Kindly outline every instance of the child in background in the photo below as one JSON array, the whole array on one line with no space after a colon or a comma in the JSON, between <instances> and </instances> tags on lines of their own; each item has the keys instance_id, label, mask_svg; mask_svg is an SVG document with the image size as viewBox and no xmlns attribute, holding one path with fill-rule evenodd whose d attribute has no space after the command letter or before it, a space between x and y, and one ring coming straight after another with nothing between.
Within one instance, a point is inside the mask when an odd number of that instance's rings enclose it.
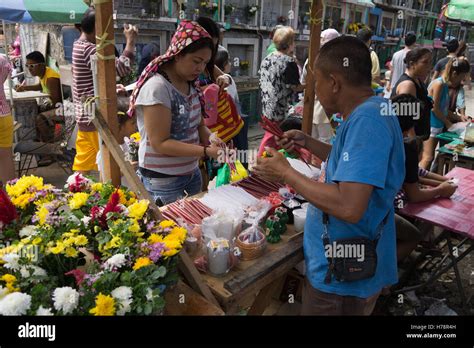
<instances>
[{"instance_id":1,"label":"child in background","mask_svg":"<svg viewBox=\"0 0 474 348\"><path fill-rule=\"evenodd\" d=\"M129 106L129 97L121 96L117 96L117 103L119 131L120 146L125 155L130 152L127 144L125 142L124 138L127 137L127 138L138 131L137 125L137 121L136 116L129 117L127 113ZM97 153L96 163L100 172L103 173L103 166L101 150ZM122 186L128 186L126 179L122 176Z\"/></svg>"},{"instance_id":2,"label":"child in background","mask_svg":"<svg viewBox=\"0 0 474 348\"><path fill-rule=\"evenodd\" d=\"M232 140L235 147L239 150L248 150L248 115L243 114L235 82L233 79L230 84L226 89L227 93L231 96L237 108L237 110L244 122L244 125L241 130ZM226 74L228 74L231 72L231 68L230 57L228 52L223 46L219 46L216 54L214 64L221 70Z\"/></svg>"}]
</instances>

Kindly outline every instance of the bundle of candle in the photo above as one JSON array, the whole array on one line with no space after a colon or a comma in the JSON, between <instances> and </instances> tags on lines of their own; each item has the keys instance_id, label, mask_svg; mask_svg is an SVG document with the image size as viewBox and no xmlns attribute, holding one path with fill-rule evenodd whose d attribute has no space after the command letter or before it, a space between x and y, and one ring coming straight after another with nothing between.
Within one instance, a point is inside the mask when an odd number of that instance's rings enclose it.
<instances>
[{"instance_id":1,"label":"bundle of candle","mask_svg":"<svg viewBox=\"0 0 474 348\"><path fill-rule=\"evenodd\" d=\"M225 185L219 187L215 189L212 189L207 193L200 199L201 202L215 211L232 211L236 209L243 210L247 207L255 204L259 201L257 199L242 188L234 186L229 185Z\"/></svg>"},{"instance_id":2,"label":"bundle of candle","mask_svg":"<svg viewBox=\"0 0 474 348\"><path fill-rule=\"evenodd\" d=\"M160 209L164 218L167 219L172 220L176 222L180 219L184 219L187 223L192 225L201 224L202 219L213 214L212 209L207 206L197 199L183 200L185 199L172 203Z\"/></svg>"},{"instance_id":3,"label":"bundle of candle","mask_svg":"<svg viewBox=\"0 0 474 348\"><path fill-rule=\"evenodd\" d=\"M267 196L272 192L278 192L280 188L285 187L286 186L282 184L269 182L254 174L239 182L232 184L235 186L239 187L243 189L253 196L259 199L263 197Z\"/></svg>"},{"instance_id":4,"label":"bundle of candle","mask_svg":"<svg viewBox=\"0 0 474 348\"><path fill-rule=\"evenodd\" d=\"M265 117L262 117L262 121L260 123L261 127L266 131L272 134L277 137L282 138L284 137L284 133L279 126L279 125ZM299 156L304 163L309 167L309 163L305 160L300 150L304 148L304 146L302 146L295 142L294 145L295 146L294 150Z\"/></svg>"}]
</instances>

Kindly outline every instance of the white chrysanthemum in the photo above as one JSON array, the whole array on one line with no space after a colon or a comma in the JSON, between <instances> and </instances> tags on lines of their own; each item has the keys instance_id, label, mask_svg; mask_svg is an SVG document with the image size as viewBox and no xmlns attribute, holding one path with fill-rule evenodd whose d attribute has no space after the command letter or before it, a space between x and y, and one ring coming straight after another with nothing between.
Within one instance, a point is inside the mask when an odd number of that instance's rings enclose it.
<instances>
[{"instance_id":1,"label":"white chrysanthemum","mask_svg":"<svg viewBox=\"0 0 474 348\"><path fill-rule=\"evenodd\" d=\"M36 314L38 316L53 316L54 314L52 312L51 308L43 308L43 306L40 306L37 311Z\"/></svg>"},{"instance_id":2,"label":"white chrysanthemum","mask_svg":"<svg viewBox=\"0 0 474 348\"><path fill-rule=\"evenodd\" d=\"M92 218L88 216L84 216L81 220L84 224L86 226L88 226L89 223L91 219Z\"/></svg>"},{"instance_id":3,"label":"white chrysanthemum","mask_svg":"<svg viewBox=\"0 0 474 348\"><path fill-rule=\"evenodd\" d=\"M36 226L30 225L23 227L19 232L19 236L23 238L26 237L32 236L37 234L38 232L36 228Z\"/></svg>"},{"instance_id":4,"label":"white chrysanthemum","mask_svg":"<svg viewBox=\"0 0 474 348\"><path fill-rule=\"evenodd\" d=\"M152 301L153 299L153 293L151 288L148 288L147 291L146 297L147 301Z\"/></svg>"},{"instance_id":5,"label":"white chrysanthemum","mask_svg":"<svg viewBox=\"0 0 474 348\"><path fill-rule=\"evenodd\" d=\"M4 288L4 287L0 285L0 300L6 295L10 292L9 291L8 288Z\"/></svg>"},{"instance_id":6,"label":"white chrysanthemum","mask_svg":"<svg viewBox=\"0 0 474 348\"><path fill-rule=\"evenodd\" d=\"M46 276L47 274L45 270L40 267L32 265L30 266L25 266L21 267L20 272L22 277L26 278L31 276L31 271L29 270L33 270L32 275L37 276Z\"/></svg>"},{"instance_id":7,"label":"white chrysanthemum","mask_svg":"<svg viewBox=\"0 0 474 348\"><path fill-rule=\"evenodd\" d=\"M31 305L31 297L30 295L18 292L14 292L6 295L0 301L0 315L8 316L12 316L25 315L29 309Z\"/></svg>"},{"instance_id":8,"label":"white chrysanthemum","mask_svg":"<svg viewBox=\"0 0 474 348\"><path fill-rule=\"evenodd\" d=\"M93 182L92 181L81 174L82 173L77 173L77 172L70 176L69 176L66 182L65 188L69 188L70 185L89 185Z\"/></svg>"},{"instance_id":9,"label":"white chrysanthemum","mask_svg":"<svg viewBox=\"0 0 474 348\"><path fill-rule=\"evenodd\" d=\"M74 289L70 287L64 287L60 288L56 288L53 293L54 308L57 310L62 310L64 314L68 314L72 312L78 305L79 299L79 293Z\"/></svg>"},{"instance_id":10,"label":"white chrysanthemum","mask_svg":"<svg viewBox=\"0 0 474 348\"><path fill-rule=\"evenodd\" d=\"M20 266L18 262L20 257L18 254L14 253L8 253L10 254L5 254L2 258L3 261L5 262L4 267L8 269L17 270L21 267Z\"/></svg>"},{"instance_id":11,"label":"white chrysanthemum","mask_svg":"<svg viewBox=\"0 0 474 348\"><path fill-rule=\"evenodd\" d=\"M126 262L126 258L124 254L117 254L115 255L114 255L107 260L104 265L105 269L110 270L114 268L118 268L122 267L125 263Z\"/></svg>"},{"instance_id":12,"label":"white chrysanthemum","mask_svg":"<svg viewBox=\"0 0 474 348\"><path fill-rule=\"evenodd\" d=\"M112 291L111 293L112 297L114 297L120 305L120 309L117 310L117 315L126 315L124 314L130 312L131 308L131 304L133 300L132 297L132 290L130 287L124 286L120 286Z\"/></svg>"}]
</instances>

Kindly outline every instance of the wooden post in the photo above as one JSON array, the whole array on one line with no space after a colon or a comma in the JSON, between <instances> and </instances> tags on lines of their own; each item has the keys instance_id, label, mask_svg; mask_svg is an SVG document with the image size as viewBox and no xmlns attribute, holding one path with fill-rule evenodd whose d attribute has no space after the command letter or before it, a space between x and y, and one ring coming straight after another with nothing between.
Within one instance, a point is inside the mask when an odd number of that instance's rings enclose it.
<instances>
[{"instance_id":1,"label":"wooden post","mask_svg":"<svg viewBox=\"0 0 474 348\"><path fill-rule=\"evenodd\" d=\"M320 45L321 28L322 22L323 4L323 0L313 0L310 12L311 23L310 32L310 42L306 81L306 86L304 94L304 100L303 119L302 130L307 134L311 135L312 129L312 125L315 93L314 78L313 72L315 59L319 51Z\"/></svg>"},{"instance_id":2,"label":"wooden post","mask_svg":"<svg viewBox=\"0 0 474 348\"><path fill-rule=\"evenodd\" d=\"M109 59L109 57L113 57L115 53L114 45L110 44L103 47L97 51L98 57L98 78L99 106L101 113L105 119L109 128L117 141L118 139L118 127L116 93L116 75L115 58ZM97 37L103 37L104 33L107 32L106 40L114 40L113 10L113 0L108 1L102 1L96 4L96 33ZM121 174L118 166L108 148L104 145L102 155L104 166L102 176L106 181L111 180L113 185L118 186L121 182ZM97 45L101 44L98 39Z\"/></svg>"}]
</instances>

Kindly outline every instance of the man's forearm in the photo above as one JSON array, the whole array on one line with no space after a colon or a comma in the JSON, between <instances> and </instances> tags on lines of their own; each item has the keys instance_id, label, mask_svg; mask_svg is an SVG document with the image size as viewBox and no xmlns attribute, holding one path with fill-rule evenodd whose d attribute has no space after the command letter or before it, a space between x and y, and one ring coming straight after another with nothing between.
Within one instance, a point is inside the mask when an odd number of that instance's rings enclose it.
<instances>
[{"instance_id":1,"label":"man's forearm","mask_svg":"<svg viewBox=\"0 0 474 348\"><path fill-rule=\"evenodd\" d=\"M332 147L333 146L315 139L308 135L306 135L306 140L305 147L313 154L319 158L319 159L324 160L328 157L330 152L331 152Z\"/></svg>"}]
</instances>

